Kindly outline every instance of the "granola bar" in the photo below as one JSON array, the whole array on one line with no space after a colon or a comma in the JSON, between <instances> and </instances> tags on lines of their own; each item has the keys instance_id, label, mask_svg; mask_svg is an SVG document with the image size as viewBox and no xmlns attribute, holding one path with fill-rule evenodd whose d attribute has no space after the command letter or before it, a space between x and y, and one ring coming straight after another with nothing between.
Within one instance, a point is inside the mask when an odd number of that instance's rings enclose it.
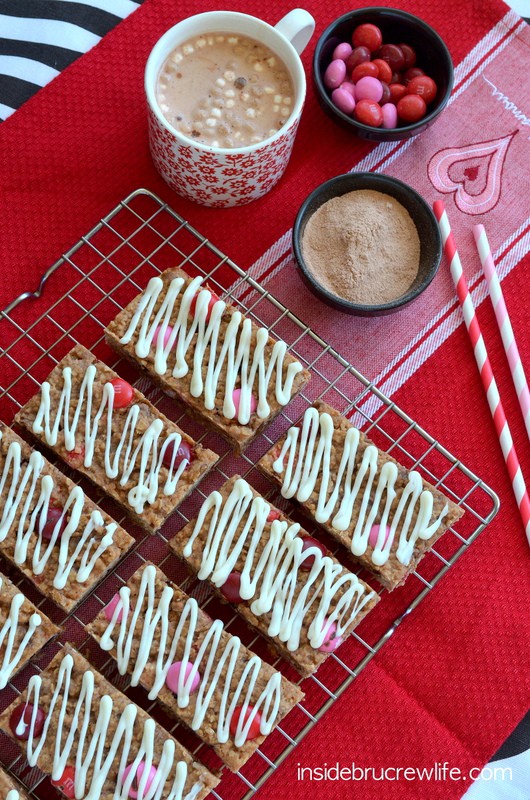
<instances>
[{"instance_id":1,"label":"granola bar","mask_svg":"<svg viewBox=\"0 0 530 800\"><path fill-rule=\"evenodd\" d=\"M103 609L88 629L103 649L115 657L121 674L131 673L133 685L141 684L147 691L150 700L158 699L167 711L189 727L205 742L210 745L231 770L236 771L244 764L269 733L303 696L302 692L274 669L244 647L238 638L226 632L220 620L211 620L199 607L196 601L170 582L161 570L149 563L138 570L107 608Z\"/></svg>"},{"instance_id":2,"label":"granola bar","mask_svg":"<svg viewBox=\"0 0 530 800\"><path fill-rule=\"evenodd\" d=\"M103 800L125 800L130 797L147 800L164 798L168 800L202 800L219 780L146 713L113 686L70 646L66 645L41 674L32 676L26 691L0 715L0 727L24 749L30 767L38 766L66 796L82 800L88 797Z\"/></svg>"},{"instance_id":3,"label":"granola bar","mask_svg":"<svg viewBox=\"0 0 530 800\"><path fill-rule=\"evenodd\" d=\"M417 470L408 470L387 454L377 448L368 438L337 411L322 401L307 410L299 424L291 428L258 463L258 468L280 488L283 497L297 500L303 510L350 551L389 591L401 585L420 560L443 533L463 515L463 510L422 478Z\"/></svg>"},{"instance_id":4,"label":"granola bar","mask_svg":"<svg viewBox=\"0 0 530 800\"><path fill-rule=\"evenodd\" d=\"M152 533L157 531L217 460L217 455L194 441L163 415L138 391L78 344L54 369L37 394L17 414L16 421L49 447L69 465L85 475L121 505L140 526Z\"/></svg>"},{"instance_id":5,"label":"granola bar","mask_svg":"<svg viewBox=\"0 0 530 800\"><path fill-rule=\"evenodd\" d=\"M199 277L191 278L182 269L172 268L151 279L144 292L135 298L106 329L107 342L120 354L138 366L164 391L185 405L187 411L205 425L227 439L236 452L240 452L279 414L281 410L308 382L310 374L289 352L285 342L274 340L267 329L256 325L235 307L219 298Z\"/></svg>"},{"instance_id":6,"label":"granola bar","mask_svg":"<svg viewBox=\"0 0 530 800\"><path fill-rule=\"evenodd\" d=\"M42 593L67 612L71 611L108 572L134 543L134 539L86 496L83 491L44 458L42 454L32 448L8 427L0 423L0 554L23 572Z\"/></svg>"},{"instance_id":7,"label":"granola bar","mask_svg":"<svg viewBox=\"0 0 530 800\"><path fill-rule=\"evenodd\" d=\"M204 502L196 520L190 521L169 543L170 548L189 565L194 573L214 587L221 596L231 601L249 624L269 640L278 654L284 658L304 677L313 673L320 665L343 641L379 600L377 593L338 562L323 545L263 498L242 478L234 476L217 491L211 493Z\"/></svg>"},{"instance_id":8,"label":"granola bar","mask_svg":"<svg viewBox=\"0 0 530 800\"><path fill-rule=\"evenodd\" d=\"M33 656L40 651L48 641L58 634L59 630L44 613L38 610L35 606L7 577L0 573L0 690L5 688L12 676L30 661Z\"/></svg>"}]
</instances>

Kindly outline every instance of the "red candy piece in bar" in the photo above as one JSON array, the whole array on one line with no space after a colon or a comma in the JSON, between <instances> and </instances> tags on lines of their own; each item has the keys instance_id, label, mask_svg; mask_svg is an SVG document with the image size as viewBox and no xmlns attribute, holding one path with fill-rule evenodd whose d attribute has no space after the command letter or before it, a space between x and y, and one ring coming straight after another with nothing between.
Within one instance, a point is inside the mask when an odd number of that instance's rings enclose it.
<instances>
[{"instance_id":1,"label":"red candy piece in bar","mask_svg":"<svg viewBox=\"0 0 530 800\"><path fill-rule=\"evenodd\" d=\"M229 602L236 603L241 602L242 599L240 595L241 573L233 571L235 572L230 573L225 583L220 587L220 591Z\"/></svg>"},{"instance_id":2,"label":"red candy piece in bar","mask_svg":"<svg viewBox=\"0 0 530 800\"><path fill-rule=\"evenodd\" d=\"M174 472L185 459L188 463L186 469L192 461L192 451L190 445L183 439L182 439L177 449L175 456L173 455L175 450L175 442L173 441L169 444L164 453L163 459L163 463L169 471L172 467Z\"/></svg>"},{"instance_id":3,"label":"red candy piece in bar","mask_svg":"<svg viewBox=\"0 0 530 800\"><path fill-rule=\"evenodd\" d=\"M317 548L324 557L327 553L327 548L313 537L306 536L308 537L303 537L302 553L311 548ZM310 554L300 563L300 569L306 571L310 571L315 561L315 554Z\"/></svg>"},{"instance_id":4,"label":"red candy piece in bar","mask_svg":"<svg viewBox=\"0 0 530 800\"><path fill-rule=\"evenodd\" d=\"M208 307L206 317L206 321L209 320L214 306L220 299L215 293L211 292L211 296L208 303ZM197 293L191 302L190 307L190 315L195 316L197 302L199 293ZM205 291L202 288L201 291Z\"/></svg>"},{"instance_id":5,"label":"red candy piece in bar","mask_svg":"<svg viewBox=\"0 0 530 800\"><path fill-rule=\"evenodd\" d=\"M20 705L15 708L9 719L9 725L13 734L18 740L25 741L29 739L32 718L34 706L30 704ZM44 727L46 717L42 710L38 707L32 734L36 737L40 736Z\"/></svg>"},{"instance_id":6,"label":"red candy piece in bar","mask_svg":"<svg viewBox=\"0 0 530 800\"><path fill-rule=\"evenodd\" d=\"M64 770L60 778L56 780L51 779L51 783L54 787L58 788L63 795L71 800L74 800L75 796L75 769L73 766L67 765Z\"/></svg>"},{"instance_id":7,"label":"red candy piece in bar","mask_svg":"<svg viewBox=\"0 0 530 800\"><path fill-rule=\"evenodd\" d=\"M59 534L56 541L59 541L68 523L66 516L63 516L63 509L58 507L50 507L48 511L47 518L42 530L42 538L47 541L51 541L55 529L62 516L62 521L59 527Z\"/></svg>"},{"instance_id":8,"label":"red candy piece in bar","mask_svg":"<svg viewBox=\"0 0 530 800\"><path fill-rule=\"evenodd\" d=\"M246 736L246 740L250 740L255 738L260 735L261 716L258 712L253 719ZM243 711L243 707L238 705L235 709L230 721L229 727L231 735L235 738L236 733L239 721ZM244 727L254 709L255 708L249 704L244 716L244 721L242 724L242 728Z\"/></svg>"},{"instance_id":9,"label":"red candy piece in bar","mask_svg":"<svg viewBox=\"0 0 530 800\"><path fill-rule=\"evenodd\" d=\"M110 382L114 388L114 408L120 409L128 407L132 402L134 395L134 389L128 382L120 378L116 378L110 381Z\"/></svg>"}]
</instances>

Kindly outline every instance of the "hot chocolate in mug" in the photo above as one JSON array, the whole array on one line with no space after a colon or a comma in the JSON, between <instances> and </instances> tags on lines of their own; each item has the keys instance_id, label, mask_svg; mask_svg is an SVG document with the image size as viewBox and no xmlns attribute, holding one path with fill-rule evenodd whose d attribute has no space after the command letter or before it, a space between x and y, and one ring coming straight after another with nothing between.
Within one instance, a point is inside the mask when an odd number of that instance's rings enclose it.
<instances>
[{"instance_id":1,"label":"hot chocolate in mug","mask_svg":"<svg viewBox=\"0 0 530 800\"><path fill-rule=\"evenodd\" d=\"M225 207L246 204L264 195L278 182L287 167L301 115L306 93L306 78L299 55L307 44L314 30L315 24L313 17L303 9L295 9L280 20L275 27L255 17L241 13L228 11L205 12L185 19L168 30L155 45L147 62L145 74L145 86L148 108L149 143L152 159L158 171L171 188L183 196L201 204L216 207ZM159 73L169 55L180 45L198 36L224 33L242 36L256 41L268 48L281 60L289 72L293 86L293 96L290 115L278 131L262 141L242 147L226 148L204 144L176 130L165 117L157 100L156 90Z\"/></svg>"}]
</instances>

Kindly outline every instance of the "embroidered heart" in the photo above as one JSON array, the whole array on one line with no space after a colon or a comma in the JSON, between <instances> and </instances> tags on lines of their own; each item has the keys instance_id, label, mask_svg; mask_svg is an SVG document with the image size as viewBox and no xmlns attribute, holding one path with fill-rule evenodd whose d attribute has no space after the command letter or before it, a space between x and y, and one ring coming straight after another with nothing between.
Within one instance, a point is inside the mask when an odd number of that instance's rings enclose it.
<instances>
[{"instance_id":1,"label":"embroidered heart","mask_svg":"<svg viewBox=\"0 0 530 800\"><path fill-rule=\"evenodd\" d=\"M464 171L464 176L470 180L468 181L474 182L478 176L479 170L478 166L473 166L475 167L467 167Z\"/></svg>"},{"instance_id":2,"label":"embroidered heart","mask_svg":"<svg viewBox=\"0 0 530 800\"><path fill-rule=\"evenodd\" d=\"M465 192L474 198L480 195L485 191L487 184L491 155L480 158L473 158L462 161L453 162L448 168L447 173L451 182L455 185L462 185Z\"/></svg>"},{"instance_id":3,"label":"embroidered heart","mask_svg":"<svg viewBox=\"0 0 530 800\"><path fill-rule=\"evenodd\" d=\"M455 205L464 213L474 215L486 213L495 207L500 199L503 167L509 146L517 130L506 136L493 140L474 143L460 147L444 148L433 155L428 166L428 175L435 189L443 193L455 193ZM467 182L474 185L483 170L485 175L482 188L477 192Z\"/></svg>"}]
</instances>

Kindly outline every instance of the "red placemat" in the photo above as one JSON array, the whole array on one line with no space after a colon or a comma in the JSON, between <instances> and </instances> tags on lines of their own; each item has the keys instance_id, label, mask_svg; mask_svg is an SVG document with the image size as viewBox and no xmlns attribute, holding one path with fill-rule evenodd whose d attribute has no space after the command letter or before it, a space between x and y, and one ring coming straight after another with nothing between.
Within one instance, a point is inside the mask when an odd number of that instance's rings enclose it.
<instances>
[{"instance_id":1,"label":"red placemat","mask_svg":"<svg viewBox=\"0 0 530 800\"><path fill-rule=\"evenodd\" d=\"M430 340L390 387L400 404L499 491L503 505L496 520L433 593L394 636L377 659L261 791L261 797L304 796L310 790L315 797L354 796L361 798L459 798L467 786L463 780L366 780L355 782L298 780L298 766L343 765L382 767L432 767L437 761L466 770L484 763L527 709L529 692L528 550L465 332L455 316L444 337L419 329L420 342ZM295 212L308 191L324 179L350 169L367 157L372 148L354 139L321 114L311 88L291 163L283 180L266 198L246 208L223 211L199 208L171 194L153 170L147 150L142 74L147 54L159 35L178 19L203 9L199 3L146 0L145 5L29 102L0 128L3 174L0 193L4 215L0 248L3 267L0 306L21 290L35 286L42 271L130 191L143 184L159 194L243 267L282 259ZM520 41L517 19L499 2L463 5L453 0L442 5L433 1L407 3L407 8L433 24L449 45L455 64L461 64L471 51L482 65L503 47L507 51ZM526 236L523 221L530 215L523 182L506 212L515 218L503 242L515 234L515 260L502 282L524 362L528 363L529 347L524 327L529 298L524 276ZM527 441L488 302L479 311L525 472L530 475ZM350 358L362 357L369 340L378 337L378 357L396 360L396 369L410 357L392 351L392 332L405 325L398 315L373 333L362 321L336 317L339 347L355 342ZM423 149L440 140L438 152L449 146L436 125L413 144L392 163L406 165L410 182L425 165ZM512 101L513 93L526 100L530 82L514 65L502 77L502 92L508 99L497 104L500 136L510 101L524 114L524 103ZM334 2L305 4L318 20L317 33L345 8ZM469 115L480 139L483 127L496 124L468 94L471 103L460 112ZM520 142L527 140L523 121L512 114L509 121ZM490 231L502 229L494 207L482 219ZM259 4L249 1L234 4L234 9L261 14ZM447 176L455 185L471 178L456 171ZM378 360L364 366L371 376L382 371ZM275 18L290 10L287 2L275 4ZM309 69L312 45L303 59ZM313 314L309 306L302 315L307 319Z\"/></svg>"}]
</instances>

